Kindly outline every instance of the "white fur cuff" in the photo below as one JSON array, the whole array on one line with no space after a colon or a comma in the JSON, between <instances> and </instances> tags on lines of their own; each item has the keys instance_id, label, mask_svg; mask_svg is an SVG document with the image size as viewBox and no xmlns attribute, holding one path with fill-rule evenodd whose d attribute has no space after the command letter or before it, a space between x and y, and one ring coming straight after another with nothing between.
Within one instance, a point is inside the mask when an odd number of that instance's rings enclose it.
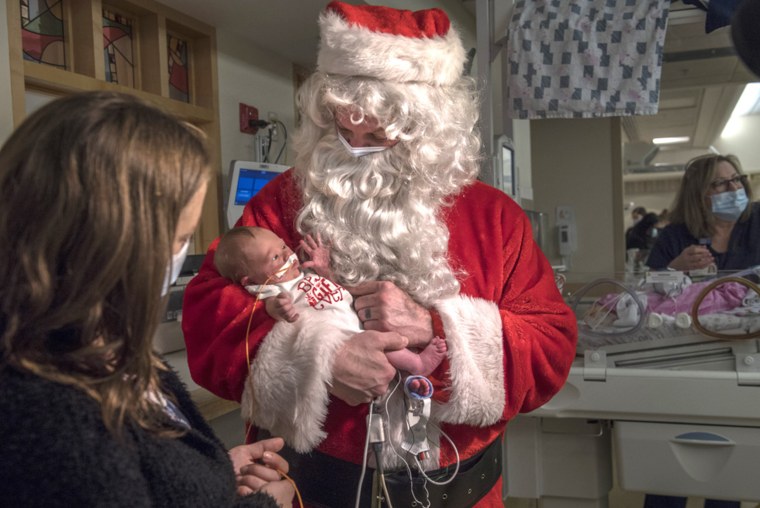
<instances>
[{"instance_id":1,"label":"white fur cuff","mask_svg":"<svg viewBox=\"0 0 760 508\"><path fill-rule=\"evenodd\" d=\"M481 426L493 424L501 418L505 403L503 361L503 328L497 304L481 299L459 296L437 302L435 308L441 317L446 336L450 368L451 390L449 401L441 406L439 416L440 420L451 423Z\"/></svg>"},{"instance_id":2,"label":"white fur cuff","mask_svg":"<svg viewBox=\"0 0 760 508\"><path fill-rule=\"evenodd\" d=\"M326 436L322 428L326 416L329 399L328 387L332 376L332 363L336 353L347 337L344 333L324 333L330 326L312 322L307 326L300 326L282 321L277 323L263 341L251 366L251 372L246 380L242 400L242 417L252 422L255 426L269 430L274 435L283 437L288 444L298 452L307 452L317 446Z\"/></svg>"}]
</instances>

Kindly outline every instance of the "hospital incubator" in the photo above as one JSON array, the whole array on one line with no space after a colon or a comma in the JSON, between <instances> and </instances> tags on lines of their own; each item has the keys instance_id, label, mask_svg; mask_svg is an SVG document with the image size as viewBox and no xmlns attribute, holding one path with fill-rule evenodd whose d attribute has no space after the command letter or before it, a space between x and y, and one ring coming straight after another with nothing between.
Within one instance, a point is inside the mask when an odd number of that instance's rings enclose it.
<instances>
[{"instance_id":1,"label":"hospital incubator","mask_svg":"<svg viewBox=\"0 0 760 508\"><path fill-rule=\"evenodd\" d=\"M760 266L739 272L690 274L672 271L640 273L575 275L567 273L562 292L578 318L579 336L576 355L566 384L545 406L511 421L507 428L505 496L540 499L542 507L606 507L613 482L613 465L620 490L673 495L751 501L760 501L760 486L753 475L760 467Z\"/></svg>"}]
</instances>

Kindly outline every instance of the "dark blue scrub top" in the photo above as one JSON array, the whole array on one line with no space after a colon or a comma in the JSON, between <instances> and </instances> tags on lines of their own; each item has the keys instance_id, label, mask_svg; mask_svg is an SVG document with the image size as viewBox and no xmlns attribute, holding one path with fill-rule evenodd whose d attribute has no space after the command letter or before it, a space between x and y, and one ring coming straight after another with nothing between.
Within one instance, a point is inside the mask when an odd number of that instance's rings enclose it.
<instances>
[{"instance_id":1,"label":"dark blue scrub top","mask_svg":"<svg viewBox=\"0 0 760 508\"><path fill-rule=\"evenodd\" d=\"M760 204L752 203L751 216L745 221L736 223L730 237L727 251L723 253L716 253L709 245L708 248L716 260L718 270L738 270L760 265ZM687 246L699 244L699 240L692 235L684 224L670 224L660 232L655 243L650 252L646 263L652 270L666 270L668 264L679 255Z\"/></svg>"}]
</instances>

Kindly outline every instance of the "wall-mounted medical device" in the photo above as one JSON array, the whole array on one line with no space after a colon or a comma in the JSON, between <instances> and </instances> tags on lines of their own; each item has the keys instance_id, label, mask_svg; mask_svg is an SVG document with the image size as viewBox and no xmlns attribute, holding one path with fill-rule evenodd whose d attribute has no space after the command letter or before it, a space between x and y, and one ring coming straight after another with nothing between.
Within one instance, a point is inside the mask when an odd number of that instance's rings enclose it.
<instances>
[{"instance_id":1,"label":"wall-mounted medical device","mask_svg":"<svg viewBox=\"0 0 760 508\"><path fill-rule=\"evenodd\" d=\"M234 160L230 162L229 177L229 190L227 194L226 215L228 228L232 228L240 217L247 202L271 180L288 169L289 166L250 161Z\"/></svg>"},{"instance_id":2,"label":"wall-mounted medical device","mask_svg":"<svg viewBox=\"0 0 760 508\"><path fill-rule=\"evenodd\" d=\"M494 171L495 181L494 186L500 189L514 199L519 201L519 193L518 176L515 161L514 145L511 139L505 135L500 135L495 138L494 147L494 160L495 167Z\"/></svg>"},{"instance_id":3,"label":"wall-mounted medical device","mask_svg":"<svg viewBox=\"0 0 760 508\"><path fill-rule=\"evenodd\" d=\"M569 256L577 250L577 231L574 208L570 206L558 206L556 209L556 223L558 234L558 245L560 256Z\"/></svg>"}]
</instances>

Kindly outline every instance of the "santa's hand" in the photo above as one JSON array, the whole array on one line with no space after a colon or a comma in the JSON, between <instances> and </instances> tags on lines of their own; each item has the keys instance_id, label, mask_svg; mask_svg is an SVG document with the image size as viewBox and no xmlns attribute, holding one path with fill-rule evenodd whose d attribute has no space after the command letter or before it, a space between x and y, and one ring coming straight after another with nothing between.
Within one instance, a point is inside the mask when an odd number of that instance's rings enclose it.
<instances>
[{"instance_id":1,"label":"santa's hand","mask_svg":"<svg viewBox=\"0 0 760 508\"><path fill-rule=\"evenodd\" d=\"M425 347L433 337L432 319L428 310L417 303L394 283L386 281L374 281L364 283L354 287L346 288L355 297L354 306L365 330L392 331L402 334L409 339L409 345L413 347Z\"/></svg>"},{"instance_id":2,"label":"santa's hand","mask_svg":"<svg viewBox=\"0 0 760 508\"><path fill-rule=\"evenodd\" d=\"M267 313L274 319L278 321L284 320L292 323L296 321L299 316L295 309L291 295L288 292L284 291L275 296L268 298L265 303Z\"/></svg>"},{"instance_id":3,"label":"santa's hand","mask_svg":"<svg viewBox=\"0 0 760 508\"><path fill-rule=\"evenodd\" d=\"M356 405L369 402L387 391L389 384L395 376L396 370L388 361L385 352L403 349L408 345L408 339L394 332L386 332L366 331L355 335L346 342L337 353L333 365L333 377L330 392L350 405Z\"/></svg>"}]
</instances>

